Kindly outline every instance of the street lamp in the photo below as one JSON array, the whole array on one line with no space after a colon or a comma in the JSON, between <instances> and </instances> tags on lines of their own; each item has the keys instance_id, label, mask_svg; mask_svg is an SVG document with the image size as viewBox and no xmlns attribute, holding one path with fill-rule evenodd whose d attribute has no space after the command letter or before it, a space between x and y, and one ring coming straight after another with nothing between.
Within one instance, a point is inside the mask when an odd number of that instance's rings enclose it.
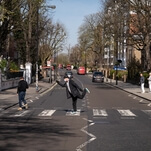
<instances>
[{"instance_id":1,"label":"street lamp","mask_svg":"<svg viewBox=\"0 0 151 151\"><path fill-rule=\"evenodd\" d=\"M85 50L85 75L87 72L87 63L86 60L87 62L86 55L86 48Z\"/></svg>"},{"instance_id":2,"label":"street lamp","mask_svg":"<svg viewBox=\"0 0 151 151\"><path fill-rule=\"evenodd\" d=\"M37 51L36 64L36 91L38 92L39 89L38 84L38 59L39 45L39 8L40 8L38 5L37 7L37 26L36 30L38 31L36 31L37 37L36 50ZM41 7L45 7L53 9L57 8L56 7L55 5L52 5L48 6L41 6Z\"/></svg>"},{"instance_id":3,"label":"street lamp","mask_svg":"<svg viewBox=\"0 0 151 151\"><path fill-rule=\"evenodd\" d=\"M116 67L116 85L118 85L118 74L117 76L118 72L118 66L121 62L122 64L122 60L117 60L116 65L115 63Z\"/></svg>"}]
</instances>

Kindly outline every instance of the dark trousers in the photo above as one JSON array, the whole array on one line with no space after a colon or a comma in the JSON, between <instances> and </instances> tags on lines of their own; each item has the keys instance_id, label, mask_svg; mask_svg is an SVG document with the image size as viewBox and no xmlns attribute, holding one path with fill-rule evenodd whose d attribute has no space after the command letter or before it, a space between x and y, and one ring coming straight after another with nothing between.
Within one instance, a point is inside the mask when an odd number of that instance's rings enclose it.
<instances>
[{"instance_id":1,"label":"dark trousers","mask_svg":"<svg viewBox=\"0 0 151 151\"><path fill-rule=\"evenodd\" d=\"M22 101L24 104L28 104L27 103L25 99L26 92L22 91L18 93L19 101L19 107L22 107Z\"/></svg>"},{"instance_id":2,"label":"dark trousers","mask_svg":"<svg viewBox=\"0 0 151 151\"><path fill-rule=\"evenodd\" d=\"M72 97L72 101L73 111L77 111L77 97Z\"/></svg>"},{"instance_id":3,"label":"dark trousers","mask_svg":"<svg viewBox=\"0 0 151 151\"><path fill-rule=\"evenodd\" d=\"M72 100L73 111L77 111L77 99L80 98L78 99L83 99L86 94L86 90L84 89L83 93L78 95L75 97L71 94Z\"/></svg>"}]
</instances>

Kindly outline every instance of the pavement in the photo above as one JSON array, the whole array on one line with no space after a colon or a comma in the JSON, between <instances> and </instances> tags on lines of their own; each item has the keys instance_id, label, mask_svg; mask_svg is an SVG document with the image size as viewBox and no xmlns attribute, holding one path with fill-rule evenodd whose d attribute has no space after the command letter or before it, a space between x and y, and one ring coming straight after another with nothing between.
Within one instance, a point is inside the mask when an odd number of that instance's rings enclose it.
<instances>
[{"instance_id":1,"label":"pavement","mask_svg":"<svg viewBox=\"0 0 151 151\"><path fill-rule=\"evenodd\" d=\"M34 100L39 98L43 94L50 90L56 83L55 81L52 81L52 83L50 83L48 78L44 78L46 79L43 79L39 81L38 82L38 93L36 90L36 84L34 83L30 84L29 87L26 92L26 96L25 98L27 102L28 103L33 101ZM18 104L18 99L17 88L10 88L12 89L8 89L0 92L0 110L5 110L13 106L19 105Z\"/></svg>"},{"instance_id":2,"label":"pavement","mask_svg":"<svg viewBox=\"0 0 151 151\"><path fill-rule=\"evenodd\" d=\"M141 93L141 86L125 82L121 81L118 80L116 85L116 80L110 79L105 78L105 81L106 83L118 88L131 94L141 98L148 101L151 101L151 93L149 92L149 88L145 88L145 93Z\"/></svg>"},{"instance_id":3,"label":"pavement","mask_svg":"<svg viewBox=\"0 0 151 151\"><path fill-rule=\"evenodd\" d=\"M139 97L143 100L151 101L151 93L149 93L149 88L145 88L145 93L141 93L141 89L140 86L129 83L126 83L122 81L118 81L116 84L116 81L111 79L106 79L105 77L105 83L120 89L127 92L131 94ZM37 100L40 96L48 91L53 88L54 85L55 87L56 82L54 81L51 83L48 82L50 81L46 78L47 79L43 79L38 82L39 91L37 93L36 88L35 82L29 85L29 89L27 89L26 96L27 103L30 102L31 102L37 98ZM18 101L17 88L11 88L13 89L8 89L0 92L0 110L5 110L13 106L14 106L18 105ZM91 74L87 74L90 76L91 76Z\"/></svg>"}]
</instances>

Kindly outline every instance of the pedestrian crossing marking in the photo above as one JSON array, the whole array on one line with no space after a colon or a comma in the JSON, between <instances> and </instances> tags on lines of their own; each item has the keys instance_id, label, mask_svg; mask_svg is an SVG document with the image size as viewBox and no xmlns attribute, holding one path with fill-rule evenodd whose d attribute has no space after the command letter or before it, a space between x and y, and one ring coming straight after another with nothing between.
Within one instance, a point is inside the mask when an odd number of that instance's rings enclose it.
<instances>
[{"instance_id":1,"label":"pedestrian crossing marking","mask_svg":"<svg viewBox=\"0 0 151 151\"><path fill-rule=\"evenodd\" d=\"M105 109L100 110L98 109L93 109L93 116L98 116L107 117L108 115Z\"/></svg>"},{"instance_id":2,"label":"pedestrian crossing marking","mask_svg":"<svg viewBox=\"0 0 151 151\"><path fill-rule=\"evenodd\" d=\"M134 112L129 109L121 110L123 109L115 109L115 111L117 111L120 115L122 120L123 119L136 119L134 118L138 116L137 115L133 113ZM94 108L96 109L92 109L92 116L95 118L106 118L112 115L109 115L106 109L98 109ZM13 113L13 115L11 112L11 116L9 111L5 111L1 112L0 116L8 115L10 117L21 117L25 116L30 112L32 111L30 110L21 110L23 111L18 111ZM57 110L58 109L54 109L50 110L42 110L37 116L45 117L49 117L53 115ZM77 112L73 112L72 110L69 110L65 112L65 116L80 116L81 112L81 109L78 109ZM144 114L148 115L150 118L151 120L151 110L141 110Z\"/></svg>"},{"instance_id":3,"label":"pedestrian crossing marking","mask_svg":"<svg viewBox=\"0 0 151 151\"><path fill-rule=\"evenodd\" d=\"M118 110L120 109L116 110L122 115L120 116L127 117L135 117L136 115L129 110Z\"/></svg>"},{"instance_id":4,"label":"pedestrian crossing marking","mask_svg":"<svg viewBox=\"0 0 151 151\"><path fill-rule=\"evenodd\" d=\"M17 113L14 115L10 115L10 118L12 116L16 117L20 117L24 116L31 111L27 110L26 111L22 111L18 113Z\"/></svg>"},{"instance_id":5,"label":"pedestrian crossing marking","mask_svg":"<svg viewBox=\"0 0 151 151\"><path fill-rule=\"evenodd\" d=\"M70 110L66 112L66 116L80 116L80 114L81 110L79 109L75 112L74 112L71 110Z\"/></svg>"},{"instance_id":6,"label":"pedestrian crossing marking","mask_svg":"<svg viewBox=\"0 0 151 151\"><path fill-rule=\"evenodd\" d=\"M45 110L41 112L38 116L52 116L56 110Z\"/></svg>"}]
</instances>

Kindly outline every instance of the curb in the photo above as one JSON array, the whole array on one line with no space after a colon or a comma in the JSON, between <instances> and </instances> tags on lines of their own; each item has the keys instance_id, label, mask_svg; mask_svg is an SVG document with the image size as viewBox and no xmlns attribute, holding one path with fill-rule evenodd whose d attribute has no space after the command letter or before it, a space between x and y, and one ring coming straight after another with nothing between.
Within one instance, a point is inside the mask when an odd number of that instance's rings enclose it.
<instances>
[{"instance_id":1,"label":"curb","mask_svg":"<svg viewBox=\"0 0 151 151\"><path fill-rule=\"evenodd\" d=\"M136 96L151 102L151 100L142 96L138 95L126 90L112 84L108 83L105 84L111 85L117 88L130 94L132 94Z\"/></svg>"},{"instance_id":2,"label":"curb","mask_svg":"<svg viewBox=\"0 0 151 151\"><path fill-rule=\"evenodd\" d=\"M42 95L42 94L50 89L51 90L52 86L53 88L56 83L57 82L55 82L53 82L51 86L49 87L51 88L47 88L40 92L36 92L41 95ZM6 107L3 107L2 110L6 110L14 106L18 105L18 101L17 103L12 104ZM30 98L32 97L28 97L28 98L25 99L27 100L32 99ZM40 90L39 89L39 91L40 91Z\"/></svg>"}]
</instances>

